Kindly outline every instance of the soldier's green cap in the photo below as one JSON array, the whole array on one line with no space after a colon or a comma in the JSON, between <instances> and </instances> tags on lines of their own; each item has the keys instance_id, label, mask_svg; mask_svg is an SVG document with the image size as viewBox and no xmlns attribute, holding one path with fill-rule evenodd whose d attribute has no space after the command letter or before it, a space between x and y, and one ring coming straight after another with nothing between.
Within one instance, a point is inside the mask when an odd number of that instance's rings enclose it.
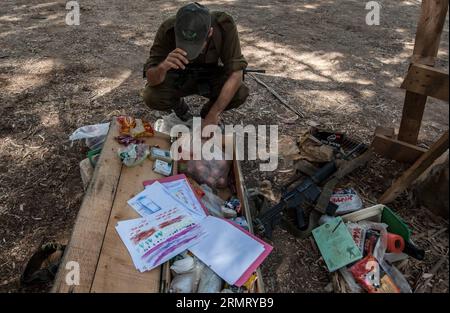
<instances>
[{"instance_id":1,"label":"soldier's green cap","mask_svg":"<svg viewBox=\"0 0 450 313\"><path fill-rule=\"evenodd\" d=\"M196 2L184 6L179 9L176 15L175 26L175 32L176 46L186 52L188 60L193 60L199 55L206 40L211 26L211 17L208 9L204 6Z\"/></svg>"}]
</instances>

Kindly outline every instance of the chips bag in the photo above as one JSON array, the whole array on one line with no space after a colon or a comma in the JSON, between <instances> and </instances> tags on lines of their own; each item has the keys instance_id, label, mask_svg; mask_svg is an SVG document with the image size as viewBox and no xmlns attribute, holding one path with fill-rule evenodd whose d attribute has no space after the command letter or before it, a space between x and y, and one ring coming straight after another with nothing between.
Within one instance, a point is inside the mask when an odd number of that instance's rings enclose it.
<instances>
[{"instance_id":1,"label":"chips bag","mask_svg":"<svg viewBox=\"0 0 450 313\"><path fill-rule=\"evenodd\" d=\"M142 120L127 116L118 116L117 121L120 126L120 133L123 135L130 135L135 138L144 137L150 137L154 135L154 130L150 123Z\"/></svg>"},{"instance_id":2,"label":"chips bag","mask_svg":"<svg viewBox=\"0 0 450 313\"><path fill-rule=\"evenodd\" d=\"M373 255L369 255L364 258L353 265L349 270L361 287L363 287L367 292L372 293L400 293L400 289L396 286L391 277L390 277L384 272L379 264Z\"/></svg>"}]
</instances>

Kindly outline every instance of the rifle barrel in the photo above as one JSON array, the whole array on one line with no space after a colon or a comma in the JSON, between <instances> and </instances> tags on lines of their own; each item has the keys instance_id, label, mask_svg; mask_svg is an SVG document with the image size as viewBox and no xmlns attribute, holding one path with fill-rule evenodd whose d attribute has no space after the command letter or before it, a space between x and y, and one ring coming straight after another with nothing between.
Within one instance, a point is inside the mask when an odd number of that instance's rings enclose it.
<instances>
[{"instance_id":1,"label":"rifle barrel","mask_svg":"<svg viewBox=\"0 0 450 313\"><path fill-rule=\"evenodd\" d=\"M247 68L243 70L244 72L244 74L249 73L266 73L266 70L262 69L257 69Z\"/></svg>"}]
</instances>

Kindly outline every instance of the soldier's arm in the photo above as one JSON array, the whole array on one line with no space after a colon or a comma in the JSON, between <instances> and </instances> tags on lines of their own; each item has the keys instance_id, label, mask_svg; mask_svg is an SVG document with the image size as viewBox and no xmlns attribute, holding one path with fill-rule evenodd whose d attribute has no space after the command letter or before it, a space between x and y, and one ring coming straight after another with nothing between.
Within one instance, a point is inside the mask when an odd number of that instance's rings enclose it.
<instances>
[{"instance_id":1,"label":"soldier's arm","mask_svg":"<svg viewBox=\"0 0 450 313\"><path fill-rule=\"evenodd\" d=\"M219 119L220 114L224 111L238 90L242 83L243 72L244 71L241 70L232 72L226 81L222 88L218 98L211 108L208 114L205 119L205 125L213 124L217 124Z\"/></svg>"},{"instance_id":2,"label":"soldier's arm","mask_svg":"<svg viewBox=\"0 0 450 313\"><path fill-rule=\"evenodd\" d=\"M175 41L173 32L169 32L168 30L173 23L174 18L170 18L161 24L156 34L151 48L149 57L144 65L144 76L147 80L150 86L154 86L162 83L165 79L167 71L171 69L184 69L184 65L188 62L185 57L186 53L180 49L175 49L172 51Z\"/></svg>"},{"instance_id":3,"label":"soldier's arm","mask_svg":"<svg viewBox=\"0 0 450 313\"><path fill-rule=\"evenodd\" d=\"M146 73L147 80L150 86L156 86L164 81L167 73L171 69L185 69L185 65L189 62L186 57L187 53L181 49L177 48L170 53L169 53L165 60L158 65L153 67L149 68Z\"/></svg>"},{"instance_id":4,"label":"soldier's arm","mask_svg":"<svg viewBox=\"0 0 450 313\"><path fill-rule=\"evenodd\" d=\"M240 42L236 25L232 17L226 13L222 13L218 18L218 25L222 28L223 38L223 44L220 57L224 65L225 74L229 75L227 80L223 86L218 98L213 105L205 119L205 125L210 124L217 124L220 113L222 113L231 101L242 83L243 71L246 67L247 63L241 51Z\"/></svg>"}]
</instances>

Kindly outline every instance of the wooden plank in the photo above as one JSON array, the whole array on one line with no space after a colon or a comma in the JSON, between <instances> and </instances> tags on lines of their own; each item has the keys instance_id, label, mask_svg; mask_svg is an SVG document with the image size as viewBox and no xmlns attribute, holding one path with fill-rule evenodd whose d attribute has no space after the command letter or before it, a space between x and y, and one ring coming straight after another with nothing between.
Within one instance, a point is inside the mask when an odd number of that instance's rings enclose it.
<instances>
[{"instance_id":1,"label":"wooden plank","mask_svg":"<svg viewBox=\"0 0 450 313\"><path fill-rule=\"evenodd\" d=\"M418 137L421 125L427 97L410 91L406 91L400 127L399 129L398 140L403 141L409 143L413 145L417 144Z\"/></svg>"},{"instance_id":2,"label":"wooden plank","mask_svg":"<svg viewBox=\"0 0 450 313\"><path fill-rule=\"evenodd\" d=\"M142 273L137 270L134 266L131 258L125 246L117 233L115 227L118 221L136 218L139 217L138 213L126 204L128 200L144 189L142 181L164 177L152 171L153 161L147 159L140 165L133 167L123 167L117 190L117 195L113 205L100 256L92 287L91 292L160 292L160 283L161 267ZM170 143L167 136L158 134L153 137L145 138L145 142L150 145L158 145L163 149L170 149Z\"/></svg>"},{"instance_id":3,"label":"wooden plank","mask_svg":"<svg viewBox=\"0 0 450 313\"><path fill-rule=\"evenodd\" d=\"M401 88L426 96L430 96L444 101L449 101L449 75L445 72L434 68L429 66L418 64L411 64L406 77L404 81L401 86Z\"/></svg>"},{"instance_id":4,"label":"wooden plank","mask_svg":"<svg viewBox=\"0 0 450 313\"><path fill-rule=\"evenodd\" d=\"M396 160L400 162L411 163L415 162L418 158L424 154L428 150L391 138L379 134L375 134L371 145L375 152L376 152L384 157L391 159Z\"/></svg>"},{"instance_id":5,"label":"wooden plank","mask_svg":"<svg viewBox=\"0 0 450 313\"><path fill-rule=\"evenodd\" d=\"M430 66L434 66L440 43L440 40L444 25L448 8L448 0L422 0L421 13L416 33L412 62L425 64Z\"/></svg>"},{"instance_id":6,"label":"wooden plank","mask_svg":"<svg viewBox=\"0 0 450 313\"><path fill-rule=\"evenodd\" d=\"M245 217L248 225L250 233L254 233L253 226L253 222L252 213L250 209L250 206L248 202L247 194L245 188L245 183L244 178L239 160L237 160L236 153L236 139L233 135L233 147L234 147L233 151L234 155L233 160L233 168L236 184L236 190L238 198L240 199L243 212L245 212ZM256 285L256 292L261 293L265 293L265 288L260 267L256 271L257 278Z\"/></svg>"},{"instance_id":7,"label":"wooden plank","mask_svg":"<svg viewBox=\"0 0 450 313\"><path fill-rule=\"evenodd\" d=\"M170 260L161 265L161 275L159 287L159 292L162 293L169 293L170 291L171 276L170 265ZM178 161L174 160L172 174L177 176L178 172ZM193 180L190 181L192 187L195 188L193 185ZM198 187L200 186L197 183Z\"/></svg>"},{"instance_id":8,"label":"wooden plank","mask_svg":"<svg viewBox=\"0 0 450 313\"><path fill-rule=\"evenodd\" d=\"M377 126L374 133L377 134L385 136L391 138L395 138L395 130L394 128L390 128L381 126Z\"/></svg>"},{"instance_id":9,"label":"wooden plank","mask_svg":"<svg viewBox=\"0 0 450 313\"><path fill-rule=\"evenodd\" d=\"M51 292L88 292L91 287L109 217L115 196L122 165L120 161L117 157L117 150L119 146L114 139L114 135L117 130L115 123L112 123L108 134L92 180L86 193L77 217L71 237L63 258ZM66 269L66 264L71 261L75 261L79 264L80 274L80 284L71 286L66 284L66 276L72 268Z\"/></svg>"},{"instance_id":10,"label":"wooden plank","mask_svg":"<svg viewBox=\"0 0 450 313\"><path fill-rule=\"evenodd\" d=\"M386 204L391 202L400 194L409 187L411 183L417 179L431 164L449 148L449 134L448 129L440 138L437 142L433 144L431 148L425 153L407 170L403 173L401 177L397 179L387 191L383 194L379 200L379 203Z\"/></svg>"},{"instance_id":11,"label":"wooden plank","mask_svg":"<svg viewBox=\"0 0 450 313\"><path fill-rule=\"evenodd\" d=\"M419 63L434 66L440 43L440 39L448 8L448 0L422 0L421 13L416 34L415 43L412 60L413 63ZM398 136L399 140L415 145L417 142L427 97L411 91L406 91L401 123Z\"/></svg>"}]
</instances>

